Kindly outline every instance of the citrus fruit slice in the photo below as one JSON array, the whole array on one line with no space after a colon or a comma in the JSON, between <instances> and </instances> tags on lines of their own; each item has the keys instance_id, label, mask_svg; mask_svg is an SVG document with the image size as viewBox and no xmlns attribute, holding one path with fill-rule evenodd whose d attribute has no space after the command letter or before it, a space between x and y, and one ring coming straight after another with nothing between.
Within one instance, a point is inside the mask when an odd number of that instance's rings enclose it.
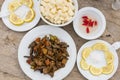
<instances>
[{"instance_id":1,"label":"citrus fruit slice","mask_svg":"<svg viewBox=\"0 0 120 80\"><path fill-rule=\"evenodd\" d=\"M90 54L92 52L92 48L88 47L89 48L85 48L82 52L82 56L84 60L85 59L86 61L86 59Z\"/></svg>"},{"instance_id":2,"label":"citrus fruit slice","mask_svg":"<svg viewBox=\"0 0 120 80\"><path fill-rule=\"evenodd\" d=\"M105 74L109 74L112 73L114 69L114 65L112 63L110 64L106 65L108 66L103 67L103 72L101 73Z\"/></svg>"},{"instance_id":3,"label":"citrus fruit slice","mask_svg":"<svg viewBox=\"0 0 120 80\"><path fill-rule=\"evenodd\" d=\"M97 43L92 46L93 50L100 50L107 51L108 50L107 46L103 43Z\"/></svg>"},{"instance_id":4,"label":"citrus fruit slice","mask_svg":"<svg viewBox=\"0 0 120 80\"><path fill-rule=\"evenodd\" d=\"M24 20L26 22L30 22L34 19L35 15L35 13L33 9L30 9L27 14Z\"/></svg>"},{"instance_id":5,"label":"citrus fruit slice","mask_svg":"<svg viewBox=\"0 0 120 80\"><path fill-rule=\"evenodd\" d=\"M114 57L112 53L110 51L106 51L105 54L106 59L107 63L108 64L113 62L114 61Z\"/></svg>"},{"instance_id":6,"label":"citrus fruit slice","mask_svg":"<svg viewBox=\"0 0 120 80\"><path fill-rule=\"evenodd\" d=\"M83 70L88 70L90 66L86 63L86 61L82 59L80 62L80 65Z\"/></svg>"},{"instance_id":7,"label":"citrus fruit slice","mask_svg":"<svg viewBox=\"0 0 120 80\"><path fill-rule=\"evenodd\" d=\"M20 3L25 5L31 8L33 7L33 0L20 0Z\"/></svg>"},{"instance_id":8,"label":"citrus fruit slice","mask_svg":"<svg viewBox=\"0 0 120 80\"><path fill-rule=\"evenodd\" d=\"M11 23L18 26L23 24L25 22L23 20L19 18L16 14L12 13L12 15L11 13L9 19Z\"/></svg>"},{"instance_id":9,"label":"citrus fruit slice","mask_svg":"<svg viewBox=\"0 0 120 80\"><path fill-rule=\"evenodd\" d=\"M8 9L11 13L12 12L16 10L17 8L21 6L21 5L18 1L14 1L10 3L9 2Z\"/></svg>"},{"instance_id":10,"label":"citrus fruit slice","mask_svg":"<svg viewBox=\"0 0 120 80\"><path fill-rule=\"evenodd\" d=\"M91 66L90 69L91 74L96 75L94 76L98 76L101 75L103 70L101 69L103 68L98 68Z\"/></svg>"}]
</instances>

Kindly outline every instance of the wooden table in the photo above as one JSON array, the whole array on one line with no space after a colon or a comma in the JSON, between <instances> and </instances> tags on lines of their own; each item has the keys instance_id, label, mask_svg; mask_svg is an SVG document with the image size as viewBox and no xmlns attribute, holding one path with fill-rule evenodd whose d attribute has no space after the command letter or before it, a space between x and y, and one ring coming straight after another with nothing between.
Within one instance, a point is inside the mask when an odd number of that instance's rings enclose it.
<instances>
[{"instance_id":1,"label":"wooden table","mask_svg":"<svg viewBox=\"0 0 120 80\"><path fill-rule=\"evenodd\" d=\"M0 20L0 80L31 80L24 74L20 68L18 61L17 55L18 48L20 41L22 38L26 33L27 32L21 33L15 32L7 28L3 23L1 19ZM105 32L100 38L101 39L109 42L112 43L116 41L120 41L120 10L118 11L114 11L111 7L111 3L112 5L113 0L78 0L79 2L79 8L81 8L87 6L92 6L97 8L101 10L105 16L107 21L107 28ZM72 23L69 25L64 27L64 29L70 33L72 37L75 41L76 42L77 50L87 41L77 36L73 29ZM74 68L72 71L64 80L86 80L79 72L76 66L76 64ZM120 80L120 63L117 71L113 77L109 80ZM45 24L41 19L38 25L40 25ZM117 52L120 59L120 48ZM4 0L0 0L0 8L2 4Z\"/></svg>"}]
</instances>

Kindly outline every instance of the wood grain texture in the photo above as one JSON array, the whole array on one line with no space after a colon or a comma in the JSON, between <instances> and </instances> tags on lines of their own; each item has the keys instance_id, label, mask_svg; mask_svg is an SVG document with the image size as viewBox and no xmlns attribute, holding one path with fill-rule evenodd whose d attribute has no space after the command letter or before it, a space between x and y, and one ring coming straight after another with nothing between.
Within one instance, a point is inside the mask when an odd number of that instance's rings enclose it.
<instances>
[{"instance_id":1,"label":"wood grain texture","mask_svg":"<svg viewBox=\"0 0 120 80\"><path fill-rule=\"evenodd\" d=\"M1 19L0 20L0 80L30 80L22 71L19 66L17 56L17 52L20 41L22 38L26 33L27 32L21 33L15 32L7 28L3 23ZM78 0L79 4L79 9L83 7L90 6L95 7L102 11L106 18L107 22L107 28L105 32L99 39L101 39L107 41L112 44L113 43L117 41L120 41L120 10L118 11L114 11L111 7L111 3L112 5L113 0ZM63 29L64 29L69 33L70 33L76 44L77 48L77 50L87 41L81 38L74 32L72 23L69 25L64 27ZM64 80L86 80L79 72L76 65L72 71ZM113 77L109 80L120 80L120 63L117 71ZM40 25L45 24L41 19L38 25ZM117 52L120 59L120 48ZM4 0L0 0L0 8L2 4ZM111 35L108 37L106 37L106 35Z\"/></svg>"}]
</instances>

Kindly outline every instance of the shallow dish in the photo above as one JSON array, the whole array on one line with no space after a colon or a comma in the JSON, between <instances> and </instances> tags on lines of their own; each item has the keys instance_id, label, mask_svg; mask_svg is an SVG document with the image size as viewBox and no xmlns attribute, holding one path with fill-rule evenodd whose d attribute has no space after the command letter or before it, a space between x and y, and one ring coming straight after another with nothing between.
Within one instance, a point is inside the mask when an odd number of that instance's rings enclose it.
<instances>
[{"instance_id":1,"label":"shallow dish","mask_svg":"<svg viewBox=\"0 0 120 80\"><path fill-rule=\"evenodd\" d=\"M86 43L79 49L77 57L77 65L78 69L83 76L89 80L107 80L113 76L117 70L118 66L119 61L118 63L118 57L116 51L116 49L120 48L120 45L119 47L117 42L117 44L115 43L112 45L105 41L101 40L92 40L94 41L90 41ZM82 50L87 47L89 47L95 44L98 43L103 43L107 45L109 50L110 50L110 53L111 51L114 57L114 59L113 66L114 64L114 69L112 73L107 75L103 74L99 75L100 76L95 76L90 73L89 71L83 70L80 66L80 62L82 58L82 54L81 56L82 52ZM100 57L101 56L95 56L96 59ZM101 65L103 64L98 64ZM103 63L105 63L104 61Z\"/></svg>"},{"instance_id":2,"label":"shallow dish","mask_svg":"<svg viewBox=\"0 0 120 80\"><path fill-rule=\"evenodd\" d=\"M104 16L101 11L95 8L91 7L85 7L81 9L80 9L77 14L74 21L73 22L73 26L76 33L81 37L88 40L95 39L101 36L104 32L106 28L106 20ZM88 16L89 17L90 16L96 18L98 25L95 27L97 27L93 32L88 34L84 32L86 31L81 27L85 27L81 24L84 24L79 20L84 16Z\"/></svg>"},{"instance_id":3,"label":"shallow dish","mask_svg":"<svg viewBox=\"0 0 120 80\"><path fill-rule=\"evenodd\" d=\"M38 9L39 9L39 5L37 0L33 0L34 4L33 8L35 12L35 17L32 22L28 23L24 23L23 25L17 26L13 25L9 20L9 16L3 17L2 19L4 23L6 26L7 27L12 30L20 32L26 31L32 29L34 27L36 26L34 25L37 25L40 19L40 13ZM9 12L8 9L8 4L12 1L14 0L5 0L2 6L1 11L2 13Z\"/></svg>"},{"instance_id":4,"label":"shallow dish","mask_svg":"<svg viewBox=\"0 0 120 80\"><path fill-rule=\"evenodd\" d=\"M19 46L18 53L18 60L21 68L25 74L33 80L61 80L67 76L72 70L75 64L76 58L76 47L74 42L72 38L67 32L62 29L53 27L46 25L41 25L43 26L39 26L33 29L25 35L21 41L21 42ZM43 36L51 34L57 36L61 41L65 42L69 45L68 50L69 55L70 55L68 60L64 68L62 68L58 70L54 73L54 77L53 78L48 75L45 75L43 74L38 71L34 72L34 70L30 69L29 63L28 65L26 62L26 58L23 57L29 55L29 51L28 47L31 42L38 37L45 37Z\"/></svg>"}]
</instances>

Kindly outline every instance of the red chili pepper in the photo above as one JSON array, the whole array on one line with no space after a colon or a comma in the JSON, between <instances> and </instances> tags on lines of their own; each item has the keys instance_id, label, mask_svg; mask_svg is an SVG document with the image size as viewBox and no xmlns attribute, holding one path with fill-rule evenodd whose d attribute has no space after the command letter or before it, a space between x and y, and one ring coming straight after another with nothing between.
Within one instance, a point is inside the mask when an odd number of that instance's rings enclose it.
<instances>
[{"instance_id":1,"label":"red chili pepper","mask_svg":"<svg viewBox=\"0 0 120 80\"><path fill-rule=\"evenodd\" d=\"M90 31L88 27L86 29L86 33L90 33Z\"/></svg>"},{"instance_id":2,"label":"red chili pepper","mask_svg":"<svg viewBox=\"0 0 120 80\"><path fill-rule=\"evenodd\" d=\"M97 21L94 21L94 25L97 26Z\"/></svg>"},{"instance_id":3,"label":"red chili pepper","mask_svg":"<svg viewBox=\"0 0 120 80\"><path fill-rule=\"evenodd\" d=\"M91 21L93 20L87 17L89 16L84 16L82 17L83 21L83 24L82 25L86 27L86 33L90 33L90 28L89 27L97 26L98 22L97 24L97 21Z\"/></svg>"},{"instance_id":4,"label":"red chili pepper","mask_svg":"<svg viewBox=\"0 0 120 80\"><path fill-rule=\"evenodd\" d=\"M84 21L83 19L83 24L82 25L86 26L90 23L89 22L86 18Z\"/></svg>"},{"instance_id":5,"label":"red chili pepper","mask_svg":"<svg viewBox=\"0 0 120 80\"><path fill-rule=\"evenodd\" d=\"M91 27L91 24L92 20L90 18L88 26Z\"/></svg>"},{"instance_id":6,"label":"red chili pepper","mask_svg":"<svg viewBox=\"0 0 120 80\"><path fill-rule=\"evenodd\" d=\"M94 27L93 26L94 21L91 21L90 23L90 27Z\"/></svg>"},{"instance_id":7,"label":"red chili pepper","mask_svg":"<svg viewBox=\"0 0 120 80\"><path fill-rule=\"evenodd\" d=\"M88 19L88 16L83 16L82 18L84 19Z\"/></svg>"}]
</instances>

